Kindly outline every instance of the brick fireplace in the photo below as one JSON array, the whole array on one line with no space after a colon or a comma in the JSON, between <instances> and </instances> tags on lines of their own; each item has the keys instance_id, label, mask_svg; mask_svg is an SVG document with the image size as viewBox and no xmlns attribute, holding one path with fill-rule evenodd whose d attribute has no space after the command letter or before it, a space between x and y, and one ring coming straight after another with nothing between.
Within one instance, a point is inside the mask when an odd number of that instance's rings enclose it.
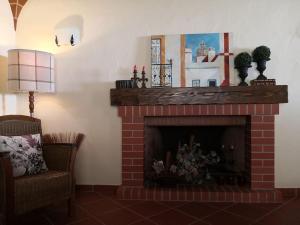
<instances>
[{"instance_id":1,"label":"brick fireplace","mask_svg":"<svg viewBox=\"0 0 300 225\"><path fill-rule=\"evenodd\" d=\"M119 199L178 201L207 201L230 202L282 202L282 193L274 187L274 182L275 116L279 114L279 104L288 102L287 85L270 86L232 87L186 88L156 88L110 89L111 105L118 106L118 114L122 121L122 183L117 192ZM149 160L149 139L145 140L148 136L149 124L159 126L164 125L193 126L197 123L201 132L203 126L213 126L223 122L238 123L243 124L242 131L245 135L243 151L245 173L247 180L247 185L231 185L227 183L212 185L201 185L149 186L145 185L148 178L147 168L151 168L151 156Z\"/></svg>"},{"instance_id":2,"label":"brick fireplace","mask_svg":"<svg viewBox=\"0 0 300 225\"><path fill-rule=\"evenodd\" d=\"M167 105L163 106L159 105L147 106L119 106L118 111L119 115L122 119L122 185L118 191L118 196L122 199L173 200L223 201L248 202L275 202L281 200L281 193L274 188L274 129L275 115L279 114L279 104L213 104L209 105ZM248 142L249 165L250 187L223 186L210 188L205 187L159 188L161 187L147 188L144 187L144 148L145 142L144 138L145 120L146 117L179 117L201 117L203 116L247 116L249 123L248 133L249 137Z\"/></svg>"}]
</instances>

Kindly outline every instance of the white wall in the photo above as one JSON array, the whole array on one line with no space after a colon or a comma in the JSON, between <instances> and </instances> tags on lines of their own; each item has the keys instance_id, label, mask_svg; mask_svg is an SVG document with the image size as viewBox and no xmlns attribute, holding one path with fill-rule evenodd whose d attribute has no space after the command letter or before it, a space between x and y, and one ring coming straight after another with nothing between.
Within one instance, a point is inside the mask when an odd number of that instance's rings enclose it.
<instances>
[{"instance_id":1,"label":"white wall","mask_svg":"<svg viewBox=\"0 0 300 225\"><path fill-rule=\"evenodd\" d=\"M7 114L16 114L16 96L13 94L6 93L7 91L7 50L15 46L15 39L16 33L14 27L13 17L9 3L7 0L0 0L0 115Z\"/></svg>"},{"instance_id":2,"label":"white wall","mask_svg":"<svg viewBox=\"0 0 300 225\"><path fill-rule=\"evenodd\" d=\"M1 32L0 39L0 55L3 56L7 56L7 50L15 46L15 35L13 17L10 6L8 0L0 0L0 34Z\"/></svg>"},{"instance_id":3,"label":"white wall","mask_svg":"<svg viewBox=\"0 0 300 225\"><path fill-rule=\"evenodd\" d=\"M81 131L87 134L87 138L77 160L77 172L78 182L82 184L120 184L121 160L121 149L120 120L117 116L116 107L111 107L109 100L109 89L114 87L114 80L129 78L131 67L136 64L141 66L145 64L149 67L150 59L150 35L209 32L233 32L235 45L238 51L251 49L262 44L269 46L272 51L272 59L268 64L267 74L271 78L276 78L279 84L289 84L289 104L281 105L281 113L276 120L276 187L300 187L300 171L299 167L300 153L299 149L300 113L299 71L300 67L300 59L298 55L300 51L300 0L210 0L150 0L30 0L25 6L19 19L17 35L17 42L20 47L51 51L56 54L57 64L57 95L37 95L36 116L42 118L45 132L56 131ZM81 44L73 48L56 48L53 39L53 29L61 20L74 15L83 19L83 32ZM19 99L19 113L27 113L27 96Z\"/></svg>"},{"instance_id":4,"label":"white wall","mask_svg":"<svg viewBox=\"0 0 300 225\"><path fill-rule=\"evenodd\" d=\"M167 64L171 58L173 63L172 68L172 86L175 87L179 87L181 86L180 75L181 67L180 56L181 46L180 48L181 40L181 36L179 35L169 35L165 36L165 56L166 62Z\"/></svg>"}]
</instances>

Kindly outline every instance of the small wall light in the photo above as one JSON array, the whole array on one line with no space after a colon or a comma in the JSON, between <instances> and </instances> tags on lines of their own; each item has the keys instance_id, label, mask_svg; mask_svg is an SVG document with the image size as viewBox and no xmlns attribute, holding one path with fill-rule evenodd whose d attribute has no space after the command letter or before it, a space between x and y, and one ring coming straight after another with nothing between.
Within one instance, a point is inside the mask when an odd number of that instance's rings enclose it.
<instances>
[{"instance_id":1,"label":"small wall light","mask_svg":"<svg viewBox=\"0 0 300 225\"><path fill-rule=\"evenodd\" d=\"M63 45L67 46L68 45L74 46L80 43L80 31L78 28L74 27L70 27L68 28L59 28L55 29L55 42L58 47L62 46Z\"/></svg>"}]
</instances>

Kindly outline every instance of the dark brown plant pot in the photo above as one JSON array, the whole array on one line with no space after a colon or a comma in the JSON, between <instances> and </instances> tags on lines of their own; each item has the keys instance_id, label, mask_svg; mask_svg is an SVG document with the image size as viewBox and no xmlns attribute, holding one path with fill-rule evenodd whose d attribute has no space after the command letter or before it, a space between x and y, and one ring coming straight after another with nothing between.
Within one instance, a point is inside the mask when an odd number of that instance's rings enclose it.
<instances>
[{"instance_id":1,"label":"dark brown plant pot","mask_svg":"<svg viewBox=\"0 0 300 225\"><path fill-rule=\"evenodd\" d=\"M257 78L257 80L265 80L268 78L262 73L265 71L266 67L266 60L261 60L257 62L257 70L258 70L260 74Z\"/></svg>"},{"instance_id":2,"label":"dark brown plant pot","mask_svg":"<svg viewBox=\"0 0 300 225\"><path fill-rule=\"evenodd\" d=\"M245 80L248 75L248 68L249 68L247 65L246 67L242 67L238 68L237 69L239 73L239 78L240 76L241 82L240 81L239 86L248 86L248 85L245 81Z\"/></svg>"}]
</instances>

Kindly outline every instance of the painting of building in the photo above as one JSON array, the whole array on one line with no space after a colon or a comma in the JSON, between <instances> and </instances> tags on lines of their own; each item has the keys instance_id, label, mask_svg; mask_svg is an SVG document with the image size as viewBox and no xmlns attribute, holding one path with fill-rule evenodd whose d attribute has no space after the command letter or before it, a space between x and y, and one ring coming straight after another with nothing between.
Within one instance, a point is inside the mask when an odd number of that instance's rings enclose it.
<instances>
[{"instance_id":1,"label":"painting of building","mask_svg":"<svg viewBox=\"0 0 300 225\"><path fill-rule=\"evenodd\" d=\"M152 42L156 44L155 46L152 44L152 69L156 64L156 72L159 67L163 68L168 64L162 63L158 66L156 62L172 62L172 81L171 86L176 87L190 87L195 86L195 80L201 80L200 87L211 86L213 79L215 86L227 86L233 83L233 68L232 37L232 33L204 33L202 34L163 35L152 37ZM161 43L161 46L157 47L157 43ZM159 56L160 60L157 60L157 56ZM162 68L159 73L164 71ZM158 48L161 52L157 52ZM153 57L156 59L154 63ZM196 86L200 86L198 82ZM156 52L153 51L156 48Z\"/></svg>"}]
</instances>

